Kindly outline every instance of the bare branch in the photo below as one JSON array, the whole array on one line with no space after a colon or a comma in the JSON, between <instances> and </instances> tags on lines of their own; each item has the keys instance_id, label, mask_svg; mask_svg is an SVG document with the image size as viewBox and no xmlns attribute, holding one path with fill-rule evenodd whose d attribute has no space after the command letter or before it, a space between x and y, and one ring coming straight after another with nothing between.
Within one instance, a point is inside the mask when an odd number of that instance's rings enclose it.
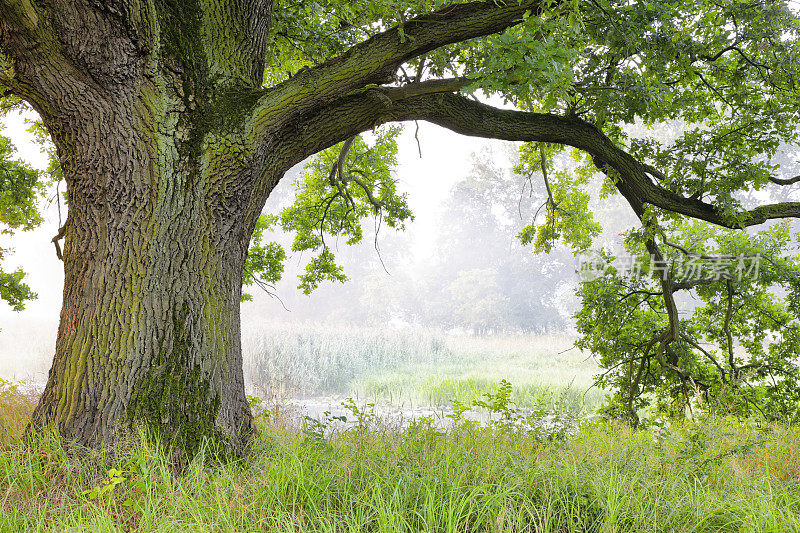
<instances>
[{"instance_id":1,"label":"bare branch","mask_svg":"<svg viewBox=\"0 0 800 533\"><path fill-rule=\"evenodd\" d=\"M62 225L59 229L56 235L52 238L51 243L52 241L55 247L56 253L58 259L63 261L63 256L61 248L59 242L65 235L66 229L66 225Z\"/></svg>"},{"instance_id":2,"label":"bare branch","mask_svg":"<svg viewBox=\"0 0 800 533\"><path fill-rule=\"evenodd\" d=\"M778 178L770 176L770 181L776 184L784 186L791 185L795 183L800 182L800 175L790 178Z\"/></svg>"},{"instance_id":3,"label":"bare branch","mask_svg":"<svg viewBox=\"0 0 800 533\"><path fill-rule=\"evenodd\" d=\"M657 179L661 181L665 180L666 176L662 172L656 168L646 163L642 163L642 167L645 172L653 176Z\"/></svg>"},{"instance_id":4,"label":"bare branch","mask_svg":"<svg viewBox=\"0 0 800 533\"><path fill-rule=\"evenodd\" d=\"M390 98L394 101L399 101L414 97L442 93L449 93L457 91L469 85L474 83L479 80L462 77L458 78L451 78L431 80L415 83L411 83L398 87L386 87L385 90Z\"/></svg>"},{"instance_id":5,"label":"bare branch","mask_svg":"<svg viewBox=\"0 0 800 533\"><path fill-rule=\"evenodd\" d=\"M258 277L255 272L245 266L245 271L250 277L255 285L273 299L277 299L286 312L291 312L280 297L278 295L274 285L266 282Z\"/></svg>"},{"instance_id":6,"label":"bare branch","mask_svg":"<svg viewBox=\"0 0 800 533\"><path fill-rule=\"evenodd\" d=\"M365 177L363 172L357 169L353 169L350 174L344 177L345 183L348 181L352 181L358 184L365 193L374 210L377 212L384 207L384 203L375 198L369 186L361 180L353 175L353 173L358 173Z\"/></svg>"}]
</instances>

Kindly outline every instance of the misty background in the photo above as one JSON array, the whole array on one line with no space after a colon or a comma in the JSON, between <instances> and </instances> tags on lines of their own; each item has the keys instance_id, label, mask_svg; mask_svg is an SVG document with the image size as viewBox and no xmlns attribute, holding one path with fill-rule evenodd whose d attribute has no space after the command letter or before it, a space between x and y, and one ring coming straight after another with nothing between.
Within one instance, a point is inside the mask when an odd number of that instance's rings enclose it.
<instances>
[{"instance_id":1,"label":"misty background","mask_svg":"<svg viewBox=\"0 0 800 533\"><path fill-rule=\"evenodd\" d=\"M464 394L489 390L503 379L515 379L518 400L528 395L531 404L541 403L544 389L554 394L576 382L585 394L597 369L590 357L572 349L572 315L577 309L578 262L571 251L557 244L550 254L535 255L531 246L522 246L517 235L540 214L547 195L541 176L522 177L512 171L518 159L517 144L461 136L433 125L421 124L417 137L411 124L399 140L398 165L394 173L400 192L406 192L415 217L402 232L365 223L364 241L355 246L329 241L349 280L346 284L326 283L308 297L296 287L309 256L288 253L283 279L268 293L255 286L244 287L253 300L242 304L242 333L247 389L262 396L357 394L396 400L399 396L443 404ZM2 245L14 249L5 267L22 267L28 274L26 281L39 296L20 313L0 302L0 378L43 385L53 355L63 288L63 270L51 240L66 215L66 207L57 205L55 187L49 193L42 226L33 231L19 234ZM592 209L605 230L594 246L615 247L623 230L636 225L635 217L619 198L599 199L596 193ZM45 169L48 160L26 130L33 116L11 115L6 120L5 134L15 140L20 156L36 168ZM287 174L270 196L264 211L276 213L292 202L301 164ZM292 234L265 233L264 242L277 241L289 251ZM574 164L566 154L551 162L556 168Z\"/></svg>"},{"instance_id":2,"label":"misty background","mask_svg":"<svg viewBox=\"0 0 800 533\"><path fill-rule=\"evenodd\" d=\"M516 402L530 407L551 409L567 400L590 412L602 403L603 392L592 387L598 369L593 357L574 348L573 314L578 310L578 261L570 250L557 243L550 254L533 254L533 245L522 246L517 234L543 214L547 192L541 175L519 176L512 171L518 160L518 144L461 136L433 125L421 124L416 137L414 124L407 127L399 140L398 167L393 171L400 192L406 192L415 217L403 232L365 222L363 242L353 246L333 240L328 241L349 280L343 284L326 282L308 297L299 290L297 277L310 257L288 253L283 279L267 292L255 285L243 288L253 299L242 303L242 339L245 379L249 393L285 402L300 398L326 398L316 411L322 412L338 399L354 396L384 403L447 405L451 400L468 401L496 388L503 378L514 382ZM54 189L49 191L44 223L34 231L19 234L2 246L14 249L6 268L22 267L28 274L26 281L39 296L18 313L0 301L0 378L43 386L52 361L63 289L63 269L51 241L67 214ZM592 246L620 251L621 233L640 224L619 195L600 199L600 177L595 174L589 207L603 230ZM47 159L26 129L33 116L11 115L6 120L5 134L15 141L21 157L37 168L46 168ZM290 170L270 196L264 211L276 214L292 202L302 164ZM649 135L667 142L681 132L679 124L653 130L635 127L637 136ZM778 154L783 172L800 171L797 150ZM289 252L293 235L274 231L264 234L264 242L277 241ZM773 201L794 200L797 187L772 189ZM553 168L570 168L575 163L565 151L549 163ZM694 304L690 297L678 300L682 315L690 313ZM746 204L764 200L762 192L740 198Z\"/></svg>"}]
</instances>

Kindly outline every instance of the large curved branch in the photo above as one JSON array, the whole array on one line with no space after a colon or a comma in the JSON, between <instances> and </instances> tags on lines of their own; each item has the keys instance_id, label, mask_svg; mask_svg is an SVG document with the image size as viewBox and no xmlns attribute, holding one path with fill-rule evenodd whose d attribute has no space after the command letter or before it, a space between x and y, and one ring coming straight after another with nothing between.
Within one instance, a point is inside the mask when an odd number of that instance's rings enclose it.
<instances>
[{"instance_id":1,"label":"large curved branch","mask_svg":"<svg viewBox=\"0 0 800 533\"><path fill-rule=\"evenodd\" d=\"M649 168L621 149L595 126L579 119L551 115L502 110L452 94L442 94L407 100L403 106L407 119L426 120L463 134L516 141L531 141L555 143L575 147L590 154L599 168L606 171L613 170L618 178L616 184L621 193L628 199L632 197L666 210L729 228L738 228L760 224L771 219L800 217L800 202L788 202L764 205L738 213L733 217L723 212L713 205L696 199L684 197L655 184L649 176ZM386 93L391 97L395 89L387 89Z\"/></svg>"},{"instance_id":2,"label":"large curved branch","mask_svg":"<svg viewBox=\"0 0 800 533\"><path fill-rule=\"evenodd\" d=\"M465 135L516 141L555 143L575 147L590 154L598 168L606 172L613 172L617 188L633 206L648 203L663 209L729 228L738 228L760 224L771 219L800 217L800 201L764 205L729 216L713 205L696 199L684 197L655 184L650 177L652 169L621 149L598 128L578 118L498 109L451 93L438 94L436 82L425 82L404 87L379 87L342 98L311 117L293 123L302 125L300 131L290 127L288 138L296 145L284 152L293 164L321 150L382 123L396 121L424 120Z\"/></svg>"},{"instance_id":3,"label":"large curved branch","mask_svg":"<svg viewBox=\"0 0 800 533\"><path fill-rule=\"evenodd\" d=\"M769 177L770 181L774 183L779 185L786 186L791 185L795 183L800 182L800 175L789 178L785 178Z\"/></svg>"},{"instance_id":4,"label":"large curved branch","mask_svg":"<svg viewBox=\"0 0 800 533\"><path fill-rule=\"evenodd\" d=\"M312 107L318 109L353 91L391 81L400 65L409 60L446 45L499 32L521 22L526 11L536 15L559 4L560 0L513 0L505 3L488 1L452 5L431 13L411 19L400 27L394 27L350 48L347 52L316 67L302 70L290 79L264 92L251 114L251 121L256 124L271 124L279 114L284 116L289 105L301 113Z\"/></svg>"}]
</instances>

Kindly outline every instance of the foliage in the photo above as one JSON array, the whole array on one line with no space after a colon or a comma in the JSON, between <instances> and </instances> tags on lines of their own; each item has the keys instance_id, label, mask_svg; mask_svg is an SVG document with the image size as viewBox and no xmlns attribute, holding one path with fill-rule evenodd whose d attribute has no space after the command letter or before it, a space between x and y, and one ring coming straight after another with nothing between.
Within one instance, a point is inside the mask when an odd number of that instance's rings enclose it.
<instances>
[{"instance_id":1,"label":"foliage","mask_svg":"<svg viewBox=\"0 0 800 533\"><path fill-rule=\"evenodd\" d=\"M675 283L685 283L675 293L691 290L694 297L689 316L680 319L677 338L665 345L659 340L670 327L659 271L641 277L620 271L606 254L597 278L583 282L580 291L583 306L577 317L577 328L583 336L578 345L597 355L605 372L598 377L597 383L614 391L606 410L636 419L636 412L651 404L658 411L681 417L686 409L716 410L743 415L758 414L772 420L796 421L800 404L800 387L797 383L800 323L793 309L800 272L798 266L796 233L789 222L779 223L764 231L748 233L719 230L703 222L683 223L674 232L677 238L663 260L673 266ZM642 243L641 234L633 231L626 240L626 249L645 271L654 266ZM693 271L700 264L704 274Z\"/></svg>"},{"instance_id":2,"label":"foliage","mask_svg":"<svg viewBox=\"0 0 800 533\"><path fill-rule=\"evenodd\" d=\"M600 233L602 227L593 220L593 214L589 208L590 195L588 191L589 181L593 174L590 164L578 151L572 150L572 169L563 162L561 168L551 169L548 177L548 168L552 159L564 151L559 146L526 144L519 148L519 159L514 171L521 175L531 176L538 170L541 174L546 187L546 197L544 203L539 207L532 223L523 228L518 236L523 245L533 244L535 253L552 253L554 243L560 240L576 251L584 251L591 246L593 238ZM541 208L545 208L545 221L539 225L536 219Z\"/></svg>"},{"instance_id":3,"label":"foliage","mask_svg":"<svg viewBox=\"0 0 800 533\"><path fill-rule=\"evenodd\" d=\"M9 138L0 135L0 235L10 236L19 231L28 231L39 225L42 221L38 205L43 197L44 187L40 173L15 156L16 149ZM24 281L24 272L20 269L10 272L3 271L0 266L0 300L4 300L16 311L24 309L25 301L37 296ZM0 99L0 111L6 112L15 107L9 102ZM0 247L0 264L10 250Z\"/></svg>"},{"instance_id":4,"label":"foliage","mask_svg":"<svg viewBox=\"0 0 800 533\"><path fill-rule=\"evenodd\" d=\"M282 276L286 253L282 246L276 242L262 243L264 232L268 230L279 221L275 215L262 214L257 221L250 245L243 275L243 286L256 284L262 287L271 288ZM252 296L244 292L241 300L246 301L252 300Z\"/></svg>"},{"instance_id":5,"label":"foliage","mask_svg":"<svg viewBox=\"0 0 800 533\"><path fill-rule=\"evenodd\" d=\"M296 185L297 191L294 203L280 214L281 229L295 234L292 248L294 252L319 251L307 264L306 272L301 275L299 288L308 295L324 280L343 282L347 280L325 239L343 237L350 246L363 238L361 219L371 215L376 218L376 224L384 223L391 228L403 229L405 221L412 218L405 195L398 192L390 171L396 162L398 127L386 127L375 133L374 144L369 145L359 136L326 150L315 156L302 173Z\"/></svg>"},{"instance_id":6,"label":"foliage","mask_svg":"<svg viewBox=\"0 0 800 533\"><path fill-rule=\"evenodd\" d=\"M749 203L763 204L793 167L785 154L797 149L797 111L798 19L785 3L634 2L621 5L606 0L584 4L581 18L583 33L563 34L561 42L581 50L572 89L560 104L568 113L589 120L642 163L658 185L685 198L685 202L707 201L735 227L747 222L737 214ZM788 225L772 226L758 233L723 230L700 222L690 223L672 213L631 203L643 226L628 232L622 252L604 250L598 255L605 267L601 275L583 283L579 292L583 306L576 316L582 347L596 354L604 371L596 382L613 390L606 407L607 413L637 422L642 409L651 404L656 411L682 417L687 409L710 409L724 403L727 411L745 415L757 412L769 418L793 420L798 412L796 313L792 309L796 283L797 247ZM603 163L577 154L580 164L567 180L543 167L552 153L535 145L522 146L519 173L541 173L550 186L544 222L527 227L519 236L542 252L559 239L580 252L588 250L599 230L588 208L586 180L594 165L602 170ZM679 264L710 257L738 258L760 254L765 264L756 279L731 279L732 271L697 284L677 270L668 276L666 287L657 268L629 277L612 265L635 258L638 264ZM690 305L690 317L673 314L674 300L690 296L698 301ZM607 168L603 195L613 192L618 176ZM535 99L526 108L552 111Z\"/></svg>"},{"instance_id":7,"label":"foliage","mask_svg":"<svg viewBox=\"0 0 800 533\"><path fill-rule=\"evenodd\" d=\"M91 500L103 497L110 501L117 486L126 481L126 478L122 476L122 471L114 468L112 468L107 471L107 478L104 480L102 485L96 485L95 487L81 491L81 495L85 495Z\"/></svg>"}]
</instances>

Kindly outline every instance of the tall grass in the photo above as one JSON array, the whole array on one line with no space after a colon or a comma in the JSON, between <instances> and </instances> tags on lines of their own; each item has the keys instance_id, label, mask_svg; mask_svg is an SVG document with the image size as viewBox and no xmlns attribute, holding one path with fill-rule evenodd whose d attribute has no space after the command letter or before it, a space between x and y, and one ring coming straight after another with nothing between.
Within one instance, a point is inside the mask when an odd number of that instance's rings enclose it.
<instances>
[{"instance_id":1,"label":"tall grass","mask_svg":"<svg viewBox=\"0 0 800 533\"><path fill-rule=\"evenodd\" d=\"M375 376L369 376L355 381L351 387L363 398L397 404L405 400L441 408L450 405L454 400L466 404L484 397L497 389L502 378L474 374L458 375L445 375L434 370L430 373L421 372L417 369L412 373L388 373ZM523 381L521 385L514 384L512 400L518 407L545 411L594 412L602 402L602 391L595 388L588 389L577 386L573 383L558 385L536 381Z\"/></svg>"},{"instance_id":2,"label":"tall grass","mask_svg":"<svg viewBox=\"0 0 800 533\"><path fill-rule=\"evenodd\" d=\"M243 355L246 380L254 387L274 395L296 394L301 395L321 395L350 392L349 386L353 379L363 375L383 372L389 369L400 369L419 364L434 365L454 358L442 335L428 330L418 329L410 333L402 331L387 331L349 326L332 327L319 325L315 326L274 326L243 340Z\"/></svg>"},{"instance_id":3,"label":"tall grass","mask_svg":"<svg viewBox=\"0 0 800 533\"><path fill-rule=\"evenodd\" d=\"M395 404L409 402L437 406L448 405L453 400L468 402L496 389L502 379L512 379L515 389L514 401L521 407L547 409L569 405L571 409L595 410L602 402L604 393L591 385L598 367L591 358L572 348L573 339L563 335L502 335L487 337L448 335L431 330L417 329L394 331L381 331L353 327L294 326L269 328L244 341L245 377L257 392L274 397L348 395Z\"/></svg>"},{"instance_id":4,"label":"tall grass","mask_svg":"<svg viewBox=\"0 0 800 533\"><path fill-rule=\"evenodd\" d=\"M380 426L341 432L325 438L279 420L260 418L260 434L249 457L225 463L201 454L183 470L176 470L156 442L140 434L111 452L72 460L55 439L40 439L23 448L18 431L7 432L0 442L0 531L131 531L424 532L622 532L737 531L770 532L800 531L800 429L719 418L648 432L602 422L584 426L572 437L562 440L544 440L533 434L463 425L442 432L423 422L402 429ZM82 491L107 485L110 468L120 469L119 482L97 499ZM6 427L17 427L16 412L1 406L0 417ZM30 399L15 397L20 406Z\"/></svg>"}]
</instances>

